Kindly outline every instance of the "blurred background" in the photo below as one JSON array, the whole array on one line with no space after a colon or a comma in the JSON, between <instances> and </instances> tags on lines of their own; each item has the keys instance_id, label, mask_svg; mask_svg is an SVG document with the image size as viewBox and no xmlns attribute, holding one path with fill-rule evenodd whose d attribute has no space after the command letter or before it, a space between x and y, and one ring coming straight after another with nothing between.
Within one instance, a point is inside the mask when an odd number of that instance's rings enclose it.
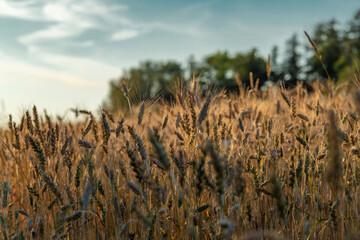
<instances>
[{"instance_id":1,"label":"blurred background","mask_svg":"<svg viewBox=\"0 0 360 240\"><path fill-rule=\"evenodd\" d=\"M108 0L53 0L0 0L0 124L6 124L10 113L16 122L22 112L36 105L39 111L46 109L49 114L65 117L70 108L95 110L102 106L115 110L125 107L121 81L138 96L133 98L134 103L157 96L171 101L171 88L181 79L187 81L195 75L203 85L213 84L231 91L237 88L236 77L245 85L249 85L249 72L264 87L273 82L284 81L288 87L299 81L308 82L327 78L303 31L307 31L317 46L331 77L338 82L350 81L359 64L360 54L360 4L358 0L337 1L331 0L305 1L287 1L283 0L205 1L126 0L122 1ZM269 54L272 72L269 78L266 74L266 62Z\"/></svg>"}]
</instances>

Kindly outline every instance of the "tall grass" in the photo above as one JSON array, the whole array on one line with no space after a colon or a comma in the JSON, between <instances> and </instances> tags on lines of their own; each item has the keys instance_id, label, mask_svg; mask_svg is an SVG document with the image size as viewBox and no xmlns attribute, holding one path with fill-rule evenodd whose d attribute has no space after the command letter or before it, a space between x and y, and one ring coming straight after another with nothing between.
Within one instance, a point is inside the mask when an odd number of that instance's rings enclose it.
<instances>
[{"instance_id":1,"label":"tall grass","mask_svg":"<svg viewBox=\"0 0 360 240\"><path fill-rule=\"evenodd\" d=\"M221 92L204 98L190 89L177 96L178 103L169 105L157 101L148 112L143 102L140 106L130 106L134 114L124 119L121 113L112 113L104 109L101 113L96 114L83 110L77 112L84 119L76 123L56 121L50 116L38 114L36 107L24 114L20 123L15 123L10 115L8 128L0 131L1 146L0 151L0 218L1 232L4 239L236 239L354 239L360 238L359 208L360 204L360 156L358 96L353 85L337 88L330 83L313 83L313 92L307 92L299 86L293 91L272 87L255 95L240 86L240 94L225 95ZM348 97L354 92L355 98Z\"/></svg>"}]
</instances>

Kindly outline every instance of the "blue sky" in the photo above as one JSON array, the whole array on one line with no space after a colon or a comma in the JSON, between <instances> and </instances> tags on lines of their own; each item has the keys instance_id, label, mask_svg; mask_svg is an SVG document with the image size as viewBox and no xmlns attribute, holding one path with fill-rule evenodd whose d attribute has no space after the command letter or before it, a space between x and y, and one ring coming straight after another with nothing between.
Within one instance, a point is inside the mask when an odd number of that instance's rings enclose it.
<instances>
[{"instance_id":1,"label":"blue sky","mask_svg":"<svg viewBox=\"0 0 360 240\"><path fill-rule=\"evenodd\" d=\"M265 57L270 51L272 46L276 44L282 47L286 39L296 31L301 35L303 30L310 31L317 22L329 20L334 17L343 23L349 20L360 6L360 2L353 0L336 1L332 0L303 1L277 0L202 1L128 0L0 0L0 121L7 121L5 115L10 113L18 117L24 110L36 104L40 110L46 108L51 114L64 113L69 107L78 107L90 109L96 109L106 97L108 84L108 80L118 77L122 70L137 65L140 61L148 59L159 60L173 59L184 63L192 53L198 60L209 54L222 50L227 50L231 53L248 50L256 46Z\"/></svg>"}]
</instances>

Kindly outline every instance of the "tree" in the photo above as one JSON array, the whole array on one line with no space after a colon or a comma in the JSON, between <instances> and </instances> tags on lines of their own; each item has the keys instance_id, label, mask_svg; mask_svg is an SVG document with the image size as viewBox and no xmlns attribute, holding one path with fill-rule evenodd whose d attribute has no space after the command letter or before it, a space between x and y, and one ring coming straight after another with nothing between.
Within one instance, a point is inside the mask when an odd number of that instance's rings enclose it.
<instances>
[{"instance_id":1,"label":"tree","mask_svg":"<svg viewBox=\"0 0 360 240\"><path fill-rule=\"evenodd\" d=\"M299 40L298 42L297 34L293 34L291 38L286 42L286 47L285 58L283 63L284 73L284 77L288 84L292 86L296 85L297 81L300 80L300 76L302 68L301 69L300 62L301 54L300 54L298 49L300 45Z\"/></svg>"},{"instance_id":2,"label":"tree","mask_svg":"<svg viewBox=\"0 0 360 240\"><path fill-rule=\"evenodd\" d=\"M132 103L137 104L141 101L152 98L160 93L162 98L168 101L172 100L171 88L178 85L178 80L187 80L193 77L200 78L199 84L204 89L209 87L205 85L213 84L217 87L232 91L238 90L234 75L238 75L244 85L249 85L249 73L252 72L255 80L260 78L260 87L267 80L266 71L266 59L259 55L257 49L255 48L247 52L238 53L231 55L226 51L221 51L206 57L200 61L196 61L194 56L190 56L186 68L182 68L181 64L175 61L156 62L152 61L141 62L139 66L131 68L123 73L119 78L110 81L109 95L105 104L114 110L125 109L129 106L122 90L122 83L126 82ZM360 10L358 10L351 21L349 21L345 30L340 30L335 19L317 24L311 36L316 45L329 74L333 79L347 80L352 77L360 63ZM271 80L275 81L285 79L287 84L293 86L306 75L306 80L313 80L319 78L328 78L321 63L309 43L306 44L309 56L306 60L306 66L301 66L302 56L299 50L300 44L297 35L293 34L286 43L284 61L280 64L278 59L279 49L276 45L272 49L270 57L271 73Z\"/></svg>"},{"instance_id":3,"label":"tree","mask_svg":"<svg viewBox=\"0 0 360 240\"><path fill-rule=\"evenodd\" d=\"M278 66L278 61L279 49L277 45L276 45L272 47L270 58L270 63L272 67L273 68Z\"/></svg>"},{"instance_id":4,"label":"tree","mask_svg":"<svg viewBox=\"0 0 360 240\"><path fill-rule=\"evenodd\" d=\"M344 46L344 52L340 59L345 62L344 67L340 69L338 76L340 81L346 81L354 79L354 73L358 73L358 69L360 65L360 8L355 14L352 20L348 24L348 26L344 34L344 40L343 38Z\"/></svg>"},{"instance_id":5,"label":"tree","mask_svg":"<svg viewBox=\"0 0 360 240\"><path fill-rule=\"evenodd\" d=\"M350 55L357 56L355 57L360 58L360 8L355 14L353 18L349 23L349 26L345 34L345 42L347 50L347 53L348 51Z\"/></svg>"},{"instance_id":6,"label":"tree","mask_svg":"<svg viewBox=\"0 0 360 240\"><path fill-rule=\"evenodd\" d=\"M258 55L258 52L256 48L254 48L247 53L243 54L239 52L232 60L232 70L239 75L239 77L245 85L249 85L250 80L249 75L250 72L254 73L253 74L254 79L260 79L260 86L265 82L267 78L266 73L266 62L264 58Z\"/></svg>"},{"instance_id":7,"label":"tree","mask_svg":"<svg viewBox=\"0 0 360 240\"><path fill-rule=\"evenodd\" d=\"M194 77L196 78L200 78L200 82L199 80L200 85L204 85L210 83L211 81L210 71L209 68L210 68L209 64L205 63L205 61L196 62L194 55L191 55L188 60L187 65L187 69L184 71L188 73L187 76L188 76L187 79L190 80Z\"/></svg>"},{"instance_id":8,"label":"tree","mask_svg":"<svg viewBox=\"0 0 360 240\"><path fill-rule=\"evenodd\" d=\"M126 85L129 91L129 97L132 104L138 104L142 101L149 99L161 94L162 98L168 101L171 100L170 88L174 85L177 79L183 78L184 71L181 67L180 63L174 61L160 62L146 61L141 63L138 67L134 67L129 70L124 72L117 80L110 81L109 92L107 102L104 103L109 108L116 110L123 110L128 108L127 98L125 98L122 84Z\"/></svg>"},{"instance_id":9,"label":"tree","mask_svg":"<svg viewBox=\"0 0 360 240\"><path fill-rule=\"evenodd\" d=\"M206 74L210 80L216 84L221 87L226 87L229 83L229 81L234 78L232 78L231 69L231 61L232 61L227 52L228 51L223 51L225 52L219 52L209 56L205 58L204 63L205 61L205 68Z\"/></svg>"},{"instance_id":10,"label":"tree","mask_svg":"<svg viewBox=\"0 0 360 240\"><path fill-rule=\"evenodd\" d=\"M347 57L343 56L344 52L344 46L340 31L336 27L337 21L333 19L327 22L318 24L315 29L312 39L316 45L319 52L321 56L327 70L330 76L336 80L340 71L346 64L346 58ZM312 48L308 50L312 52L311 56L307 61L309 68L307 74L310 79L318 78L318 77L326 79L327 77L322 65L317 56L313 53Z\"/></svg>"},{"instance_id":11,"label":"tree","mask_svg":"<svg viewBox=\"0 0 360 240\"><path fill-rule=\"evenodd\" d=\"M255 79L260 78L260 87L266 79L266 62L258 53L257 49L255 48L246 53L237 53L234 57L230 57L227 52L219 52L206 58L205 61L207 68L205 73L211 81L220 87L232 91L234 91L238 89L236 82L234 78L234 74L236 73L245 85L249 85L249 73L252 72Z\"/></svg>"},{"instance_id":12,"label":"tree","mask_svg":"<svg viewBox=\"0 0 360 240\"><path fill-rule=\"evenodd\" d=\"M278 46L274 45L271 51L270 58L271 74L270 80L275 81L283 80L284 75L282 71L281 65L278 62L279 50Z\"/></svg>"},{"instance_id":13,"label":"tree","mask_svg":"<svg viewBox=\"0 0 360 240\"><path fill-rule=\"evenodd\" d=\"M178 80L183 79L184 79L184 71L182 68L180 63L173 61L167 61L169 62L160 63L159 65L158 82L158 86L155 85L153 91L154 96L157 92L161 94L163 99L167 101L171 101L172 99L171 89L175 87L176 85ZM156 79L153 80L156 81Z\"/></svg>"}]
</instances>

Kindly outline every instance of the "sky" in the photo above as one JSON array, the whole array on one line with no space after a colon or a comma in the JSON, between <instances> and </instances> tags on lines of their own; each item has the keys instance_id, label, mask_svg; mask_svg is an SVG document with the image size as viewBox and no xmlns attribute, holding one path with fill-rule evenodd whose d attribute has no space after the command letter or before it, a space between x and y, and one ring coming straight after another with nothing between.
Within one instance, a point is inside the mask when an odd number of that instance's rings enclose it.
<instances>
[{"instance_id":1,"label":"sky","mask_svg":"<svg viewBox=\"0 0 360 240\"><path fill-rule=\"evenodd\" d=\"M107 96L109 80L118 78L123 71L145 60L176 60L184 64L191 54L198 60L219 50L227 50L231 53L247 51L254 47L258 48L261 55L266 56L274 45L279 45L281 50L286 40L294 33L299 33L300 38L304 30L311 32L316 23L334 18L344 23L350 20L360 6L359 0L304 0L300 1L290 0L214 0L205 1L184 0L180 1L156 0L0 0L0 124L6 122L10 113L17 120L24 111L30 108L35 104L39 110L47 109L48 113L63 115L68 108L76 107L92 110L97 109Z\"/></svg>"}]
</instances>

